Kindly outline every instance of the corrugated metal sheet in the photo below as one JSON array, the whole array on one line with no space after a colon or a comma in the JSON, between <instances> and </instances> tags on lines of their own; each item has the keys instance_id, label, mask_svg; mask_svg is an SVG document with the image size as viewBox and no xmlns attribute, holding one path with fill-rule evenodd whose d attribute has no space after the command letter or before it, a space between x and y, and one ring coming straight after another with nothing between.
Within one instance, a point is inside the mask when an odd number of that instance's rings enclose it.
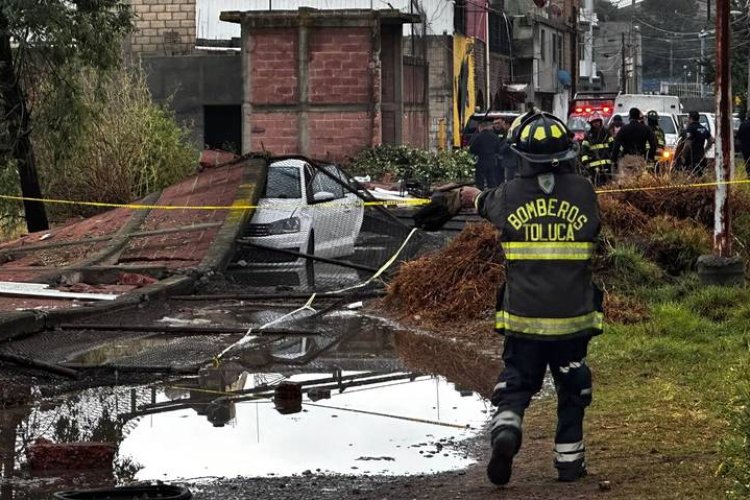
<instances>
[{"instance_id":1,"label":"corrugated metal sheet","mask_svg":"<svg viewBox=\"0 0 750 500\"><path fill-rule=\"evenodd\" d=\"M238 24L222 22L219 18L221 11L267 11L296 10L301 7L309 7L324 10L359 9L388 9L392 7L405 12L416 12L420 10L425 14L427 34L440 34L444 33L453 34L453 2L449 0L420 0L416 2L420 9L410 8L410 0L250 0L197 0L196 7L197 38L216 40L226 40L236 37L240 37L240 28ZM410 35L411 27L405 26L405 35Z\"/></svg>"}]
</instances>

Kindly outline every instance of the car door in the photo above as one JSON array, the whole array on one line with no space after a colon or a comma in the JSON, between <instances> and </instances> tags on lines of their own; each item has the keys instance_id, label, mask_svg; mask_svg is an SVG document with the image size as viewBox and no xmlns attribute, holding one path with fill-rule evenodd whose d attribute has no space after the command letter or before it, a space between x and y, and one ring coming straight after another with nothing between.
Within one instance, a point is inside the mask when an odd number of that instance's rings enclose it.
<instances>
[{"instance_id":1,"label":"car door","mask_svg":"<svg viewBox=\"0 0 750 500\"><path fill-rule=\"evenodd\" d=\"M353 191L344 188L344 197L343 210L344 218L342 226L343 232L341 255L348 255L354 253L354 246L358 237L363 222L364 210L364 205L362 199L357 196ZM348 186L353 186L353 181L341 169L332 165L325 168L333 175L344 184Z\"/></svg>"},{"instance_id":2,"label":"car door","mask_svg":"<svg viewBox=\"0 0 750 500\"><path fill-rule=\"evenodd\" d=\"M313 226L315 245L315 254L324 257L331 257L341 255L341 250L344 243L346 231L345 227L347 215L344 211L345 200L343 187L324 173L315 168L310 185L310 208L313 218ZM315 201L316 195L320 196L324 192L334 197L325 201Z\"/></svg>"}]
</instances>

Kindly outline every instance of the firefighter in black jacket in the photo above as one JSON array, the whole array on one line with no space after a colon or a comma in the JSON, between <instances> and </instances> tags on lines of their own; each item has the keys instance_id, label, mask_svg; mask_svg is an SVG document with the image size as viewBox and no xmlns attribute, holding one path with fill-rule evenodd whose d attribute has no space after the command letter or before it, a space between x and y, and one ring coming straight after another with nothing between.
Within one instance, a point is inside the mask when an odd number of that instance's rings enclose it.
<instances>
[{"instance_id":1,"label":"firefighter in black jacket","mask_svg":"<svg viewBox=\"0 0 750 500\"><path fill-rule=\"evenodd\" d=\"M612 171L611 150L614 140L604 125L603 117L597 113L593 113L589 120L590 127L581 145L581 161L584 166L589 177L596 186L600 186L606 182L611 178Z\"/></svg>"},{"instance_id":2,"label":"firefighter in black jacket","mask_svg":"<svg viewBox=\"0 0 750 500\"><path fill-rule=\"evenodd\" d=\"M602 295L592 282L592 259L600 228L598 202L593 186L587 179L574 174L577 152L562 121L547 113L537 113L527 117L514 131L513 147L522 160L520 176L495 189L482 192L474 200L480 215L492 222L501 232L501 243L506 259L506 282L499 292L496 330L505 336L504 368L492 395L492 401L497 410L491 423L492 456L487 469L489 480L498 485L506 484L510 478L513 458L520 449L522 438L522 419L533 395L540 391L548 364L554 379L558 400L558 422L555 440L554 457L559 481L574 481L585 475L583 428L584 409L590 404L592 396L591 373L585 361L589 339L602 331Z\"/></svg>"},{"instance_id":3,"label":"firefighter in black jacket","mask_svg":"<svg viewBox=\"0 0 750 500\"><path fill-rule=\"evenodd\" d=\"M616 166L618 159L628 155L638 156L649 160L653 160L657 150L657 143L655 134L648 126L642 123L642 114L638 108L632 108L629 112L629 123L621 129L615 138L613 146L612 161Z\"/></svg>"}]
</instances>

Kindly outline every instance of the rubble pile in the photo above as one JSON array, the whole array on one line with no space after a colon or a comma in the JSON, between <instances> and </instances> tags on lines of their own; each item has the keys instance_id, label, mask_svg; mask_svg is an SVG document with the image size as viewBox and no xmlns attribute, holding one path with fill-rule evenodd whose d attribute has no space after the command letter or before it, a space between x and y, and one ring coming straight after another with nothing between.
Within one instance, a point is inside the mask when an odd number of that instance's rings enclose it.
<instances>
[{"instance_id":1,"label":"rubble pile","mask_svg":"<svg viewBox=\"0 0 750 500\"><path fill-rule=\"evenodd\" d=\"M616 276L618 270L607 269L608 253L624 245L636 250L647 266L658 266L664 276L677 276L693 270L697 257L711 250L713 219L714 188L701 186L670 189L659 189L663 186L689 184L688 178L644 175L606 187L615 191L599 195L604 243L596 260L596 279L603 287L605 294L605 315L608 321L630 323L646 320L649 314L647 305L636 297L629 295L635 287L623 286L632 277ZM468 225L445 249L403 264L389 285L385 306L395 312L427 326L468 321L491 317L495 307L497 285L504 279L504 267L498 232L488 223ZM750 213L750 190L735 188L731 199L737 213ZM750 234L750 217L736 217L734 223L736 234ZM747 252L747 248L738 245L741 252Z\"/></svg>"}]
</instances>

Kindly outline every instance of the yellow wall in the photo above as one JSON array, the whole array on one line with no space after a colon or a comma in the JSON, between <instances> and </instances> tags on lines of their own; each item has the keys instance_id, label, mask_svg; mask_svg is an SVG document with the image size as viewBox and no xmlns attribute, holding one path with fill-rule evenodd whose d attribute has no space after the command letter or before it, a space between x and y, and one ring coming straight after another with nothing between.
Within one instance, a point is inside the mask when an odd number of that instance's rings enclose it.
<instances>
[{"instance_id":1,"label":"yellow wall","mask_svg":"<svg viewBox=\"0 0 750 500\"><path fill-rule=\"evenodd\" d=\"M458 34L454 34L453 39L453 146L460 146L461 142L461 132L475 109L476 104L475 83L475 73L474 60L472 53L474 39L470 37L466 37ZM460 86L461 71L464 64L468 70L466 90L464 92L465 103L461 111Z\"/></svg>"}]
</instances>

